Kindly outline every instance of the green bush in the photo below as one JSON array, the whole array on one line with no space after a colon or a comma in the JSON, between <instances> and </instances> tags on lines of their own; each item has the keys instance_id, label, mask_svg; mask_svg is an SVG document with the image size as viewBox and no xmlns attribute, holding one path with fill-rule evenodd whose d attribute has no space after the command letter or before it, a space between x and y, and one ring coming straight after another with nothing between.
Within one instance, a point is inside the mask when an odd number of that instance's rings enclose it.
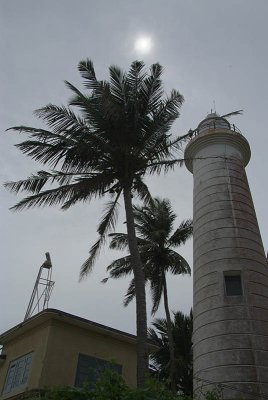
<instances>
[{"instance_id":1,"label":"green bush","mask_svg":"<svg viewBox=\"0 0 268 400\"><path fill-rule=\"evenodd\" d=\"M205 399L208 400L221 400L222 398L222 391L220 387L216 387L216 388L210 391L206 392Z\"/></svg>"},{"instance_id":2,"label":"green bush","mask_svg":"<svg viewBox=\"0 0 268 400\"><path fill-rule=\"evenodd\" d=\"M42 400L194 400L190 397L172 393L171 391L167 390L164 384L152 378L148 378L144 388L140 389L132 389L127 386L123 378L116 372L112 370L106 370L94 386L93 390L88 390L86 384L83 388L63 387L58 387L46 389L41 397ZM216 388L204 394L205 400L222 400L222 394L220 388ZM31 398L31 400L37 400L37 398Z\"/></svg>"},{"instance_id":3,"label":"green bush","mask_svg":"<svg viewBox=\"0 0 268 400\"><path fill-rule=\"evenodd\" d=\"M189 400L191 399L183 396L175 395L165 388L165 385L151 378L148 379L144 388L140 389L132 389L128 387L122 377L114 371L110 370L106 370L94 386L93 390L88 390L86 386L82 388L62 387L58 387L46 389L44 395L42 395L42 400Z\"/></svg>"}]
</instances>

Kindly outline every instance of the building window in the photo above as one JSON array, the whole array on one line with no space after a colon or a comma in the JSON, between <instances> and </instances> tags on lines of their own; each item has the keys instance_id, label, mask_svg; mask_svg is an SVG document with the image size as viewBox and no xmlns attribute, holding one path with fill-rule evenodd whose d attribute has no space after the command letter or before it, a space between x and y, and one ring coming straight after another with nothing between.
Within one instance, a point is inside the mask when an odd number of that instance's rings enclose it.
<instances>
[{"instance_id":1,"label":"building window","mask_svg":"<svg viewBox=\"0 0 268 400\"><path fill-rule=\"evenodd\" d=\"M241 277L240 273L234 272L228 273L228 272L224 274L225 288L225 292L226 296L242 296L243 294Z\"/></svg>"},{"instance_id":2,"label":"building window","mask_svg":"<svg viewBox=\"0 0 268 400\"><path fill-rule=\"evenodd\" d=\"M77 387L82 387L86 384L91 389L105 369L110 369L114 370L120 374L122 373L122 365L111 362L101 359L86 355L82 354L79 354L76 374L75 385Z\"/></svg>"},{"instance_id":3,"label":"building window","mask_svg":"<svg viewBox=\"0 0 268 400\"><path fill-rule=\"evenodd\" d=\"M29 353L29 354L23 356L15 360L10 363L5 383L3 391L3 395L9 393L18 388L25 385L27 382L32 361L33 353Z\"/></svg>"}]
</instances>

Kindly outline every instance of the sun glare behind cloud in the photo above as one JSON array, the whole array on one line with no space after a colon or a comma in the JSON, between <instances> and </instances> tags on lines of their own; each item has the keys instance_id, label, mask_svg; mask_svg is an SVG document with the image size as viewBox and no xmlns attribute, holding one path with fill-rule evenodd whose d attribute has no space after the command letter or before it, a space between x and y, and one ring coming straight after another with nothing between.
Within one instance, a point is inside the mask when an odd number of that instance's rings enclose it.
<instances>
[{"instance_id":1,"label":"sun glare behind cloud","mask_svg":"<svg viewBox=\"0 0 268 400\"><path fill-rule=\"evenodd\" d=\"M149 53L152 47L152 41L150 37L146 36L140 36L140 37L136 39L135 43L135 47L134 47L136 51L142 54Z\"/></svg>"}]
</instances>

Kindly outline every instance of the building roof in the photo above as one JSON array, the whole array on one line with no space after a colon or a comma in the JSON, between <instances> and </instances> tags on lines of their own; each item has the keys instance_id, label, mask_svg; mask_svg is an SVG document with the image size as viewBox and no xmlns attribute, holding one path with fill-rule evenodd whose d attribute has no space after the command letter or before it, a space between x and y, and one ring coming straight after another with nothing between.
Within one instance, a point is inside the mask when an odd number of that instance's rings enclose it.
<instances>
[{"instance_id":1,"label":"building roof","mask_svg":"<svg viewBox=\"0 0 268 400\"><path fill-rule=\"evenodd\" d=\"M94 332L113 337L119 340L131 343L136 343L137 336L129 333L125 332L103 325L81 317L56 309L49 308L42 311L28 319L24 321L10 329L0 335L0 344L3 345L11 340L35 327L44 323L50 320L55 320L63 322L69 324ZM148 340L151 348L158 348L152 341Z\"/></svg>"}]
</instances>

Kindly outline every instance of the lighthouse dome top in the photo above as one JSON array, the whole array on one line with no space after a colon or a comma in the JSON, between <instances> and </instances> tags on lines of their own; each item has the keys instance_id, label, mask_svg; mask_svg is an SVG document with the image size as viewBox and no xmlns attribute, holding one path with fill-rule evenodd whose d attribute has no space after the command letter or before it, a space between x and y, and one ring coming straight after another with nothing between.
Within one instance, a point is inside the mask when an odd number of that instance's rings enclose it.
<instances>
[{"instance_id":1,"label":"lighthouse dome top","mask_svg":"<svg viewBox=\"0 0 268 400\"><path fill-rule=\"evenodd\" d=\"M220 116L215 112L213 113L208 114L206 118L200 122L197 128L198 132L201 133L207 130L214 129L231 129L230 123L224 118Z\"/></svg>"},{"instance_id":2,"label":"lighthouse dome top","mask_svg":"<svg viewBox=\"0 0 268 400\"><path fill-rule=\"evenodd\" d=\"M212 152L217 152L212 156L217 158L221 151L225 158L228 150L232 154L239 152L245 166L249 163L251 153L249 143L237 127L233 124L231 125L226 118L227 117L235 113L226 114L225 116L220 116L215 112L207 115L205 119L201 121L195 131L189 131L189 135L190 139L185 149L185 164L189 171L193 172L194 162L200 157L206 159L210 146Z\"/></svg>"}]
</instances>

